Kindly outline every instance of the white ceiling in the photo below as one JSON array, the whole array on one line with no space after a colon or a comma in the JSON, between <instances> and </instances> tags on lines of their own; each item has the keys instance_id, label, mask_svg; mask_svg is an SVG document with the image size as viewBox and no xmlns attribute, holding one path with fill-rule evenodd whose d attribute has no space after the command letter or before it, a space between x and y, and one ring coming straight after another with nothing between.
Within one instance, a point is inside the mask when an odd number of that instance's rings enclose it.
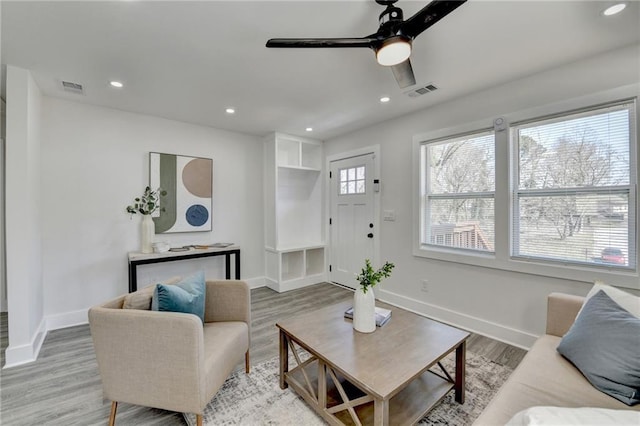
<instances>
[{"instance_id":1,"label":"white ceiling","mask_svg":"<svg viewBox=\"0 0 640 426\"><path fill-rule=\"evenodd\" d=\"M370 49L266 49L265 40L275 37L360 37L376 32L378 15L384 9L372 0L348 1L185 1L33 2L3 0L0 4L2 24L2 63L30 69L36 81L46 95L262 136L274 130L325 139L579 59L640 42L640 6L636 0L621 14L606 18L599 13L612 1L495 1L471 0L419 36L414 42L412 61L418 84L434 83L439 90L416 99L407 97L397 85L390 70L378 65ZM428 2L400 0L397 5L404 9L405 20ZM70 94L61 90L61 79L83 84L85 95ZM120 90L109 87L109 80L121 80L126 86ZM223 112L228 105L238 109L233 117ZM391 96L391 102L382 105L378 100L383 95ZM315 128L313 134L304 133L308 126Z\"/></svg>"}]
</instances>

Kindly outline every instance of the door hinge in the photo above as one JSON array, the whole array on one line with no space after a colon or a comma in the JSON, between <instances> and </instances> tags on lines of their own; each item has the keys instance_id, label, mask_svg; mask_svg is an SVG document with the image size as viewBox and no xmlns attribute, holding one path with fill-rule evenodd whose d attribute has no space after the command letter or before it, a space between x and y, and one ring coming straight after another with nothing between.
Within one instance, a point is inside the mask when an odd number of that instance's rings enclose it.
<instances>
[{"instance_id":1,"label":"door hinge","mask_svg":"<svg viewBox=\"0 0 640 426\"><path fill-rule=\"evenodd\" d=\"M332 177L332 173L330 170L329 176L330 180Z\"/></svg>"},{"instance_id":2,"label":"door hinge","mask_svg":"<svg viewBox=\"0 0 640 426\"><path fill-rule=\"evenodd\" d=\"M329 221L329 225L332 225L332 218L330 218Z\"/></svg>"},{"instance_id":3,"label":"door hinge","mask_svg":"<svg viewBox=\"0 0 640 426\"><path fill-rule=\"evenodd\" d=\"M332 270L332 265L329 265L329 272L333 271Z\"/></svg>"}]
</instances>

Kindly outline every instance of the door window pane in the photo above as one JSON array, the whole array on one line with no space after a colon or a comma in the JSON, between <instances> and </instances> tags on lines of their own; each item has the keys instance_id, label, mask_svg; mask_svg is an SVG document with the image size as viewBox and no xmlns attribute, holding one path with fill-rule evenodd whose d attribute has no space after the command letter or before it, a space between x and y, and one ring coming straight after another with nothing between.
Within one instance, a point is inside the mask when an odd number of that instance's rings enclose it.
<instances>
[{"instance_id":1,"label":"door window pane","mask_svg":"<svg viewBox=\"0 0 640 426\"><path fill-rule=\"evenodd\" d=\"M340 170L340 187L339 195L366 194L366 185L365 166L359 166Z\"/></svg>"}]
</instances>

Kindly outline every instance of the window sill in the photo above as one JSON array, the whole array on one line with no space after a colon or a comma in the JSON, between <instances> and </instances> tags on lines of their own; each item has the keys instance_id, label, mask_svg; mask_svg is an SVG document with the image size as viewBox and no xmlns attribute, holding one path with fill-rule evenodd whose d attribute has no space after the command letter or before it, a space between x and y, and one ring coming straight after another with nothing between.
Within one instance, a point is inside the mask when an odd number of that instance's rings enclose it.
<instances>
[{"instance_id":1,"label":"window sill","mask_svg":"<svg viewBox=\"0 0 640 426\"><path fill-rule=\"evenodd\" d=\"M559 279L564 279L592 283L596 280L600 280L614 286L640 290L640 282L637 270L602 266L564 265L559 265L548 262L518 258L503 257L494 253L469 252L465 250L459 250L423 245L413 249L413 256L454 263L527 274Z\"/></svg>"}]
</instances>

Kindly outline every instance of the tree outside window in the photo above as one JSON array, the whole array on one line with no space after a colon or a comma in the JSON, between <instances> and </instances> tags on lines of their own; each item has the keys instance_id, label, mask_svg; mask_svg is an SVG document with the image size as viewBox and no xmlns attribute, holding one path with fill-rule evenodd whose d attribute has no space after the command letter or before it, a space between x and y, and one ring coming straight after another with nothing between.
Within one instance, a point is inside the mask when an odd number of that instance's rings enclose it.
<instances>
[{"instance_id":1,"label":"tree outside window","mask_svg":"<svg viewBox=\"0 0 640 426\"><path fill-rule=\"evenodd\" d=\"M518 156L514 166L516 170L514 194L512 242L514 256L583 263L628 267L635 251L629 219L631 198L630 175L630 126L633 104L625 103L586 112L533 122L513 127L514 150ZM622 255L614 262L605 254L613 250Z\"/></svg>"}]
</instances>

